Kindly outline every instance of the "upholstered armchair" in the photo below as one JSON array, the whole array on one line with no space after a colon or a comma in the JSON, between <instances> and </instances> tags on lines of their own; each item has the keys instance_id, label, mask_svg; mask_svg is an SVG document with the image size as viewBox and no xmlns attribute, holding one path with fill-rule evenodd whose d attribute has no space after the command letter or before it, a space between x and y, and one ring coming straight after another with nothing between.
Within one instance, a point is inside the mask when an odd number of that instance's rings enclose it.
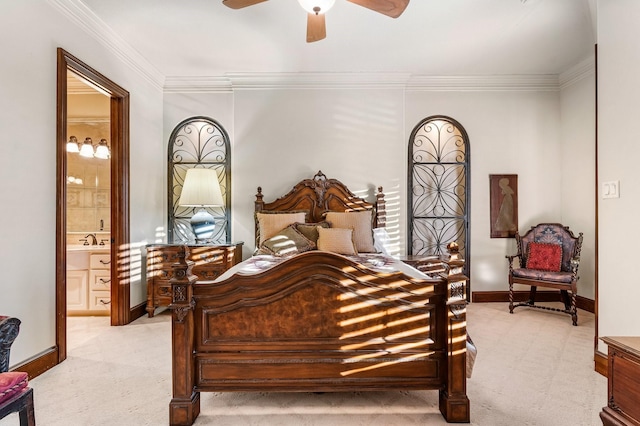
<instances>
[{"instance_id":1,"label":"upholstered armchair","mask_svg":"<svg viewBox=\"0 0 640 426\"><path fill-rule=\"evenodd\" d=\"M20 426L35 426L35 421L33 397L33 390L28 387L28 373L15 371L8 372L9 362L10 348L14 341L18 335L21 322L19 319L5 316L0 316L0 419L1 419L12 413L17 412L19 416Z\"/></svg>"},{"instance_id":2,"label":"upholstered armchair","mask_svg":"<svg viewBox=\"0 0 640 426\"><path fill-rule=\"evenodd\" d=\"M509 309L512 314L515 307L523 306L562 312L571 315L573 324L577 326L577 313L576 304L578 273L583 234L581 233L576 237L569 228L558 223L542 223L532 227L523 236L516 232L517 254L505 256L509 263ZM535 300L537 287L551 288L560 290L561 297L564 304L564 309L560 309L546 306L536 305ZM530 288L529 301L514 304L514 284L528 285ZM518 266L514 265L516 257L518 261Z\"/></svg>"},{"instance_id":3,"label":"upholstered armchair","mask_svg":"<svg viewBox=\"0 0 640 426\"><path fill-rule=\"evenodd\" d=\"M0 316L0 373L8 371L10 351L11 346L18 335L21 322L19 319L5 316Z\"/></svg>"}]
</instances>

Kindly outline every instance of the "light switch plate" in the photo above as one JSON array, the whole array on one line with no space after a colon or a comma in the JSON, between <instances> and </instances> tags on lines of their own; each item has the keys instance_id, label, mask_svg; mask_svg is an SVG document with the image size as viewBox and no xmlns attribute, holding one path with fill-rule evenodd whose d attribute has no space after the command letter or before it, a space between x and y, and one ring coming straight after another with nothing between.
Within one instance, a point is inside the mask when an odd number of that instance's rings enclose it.
<instances>
[{"instance_id":1,"label":"light switch plate","mask_svg":"<svg viewBox=\"0 0 640 426\"><path fill-rule=\"evenodd\" d=\"M611 198L620 198L620 181L608 181L603 183L602 192L602 196L604 199Z\"/></svg>"}]
</instances>

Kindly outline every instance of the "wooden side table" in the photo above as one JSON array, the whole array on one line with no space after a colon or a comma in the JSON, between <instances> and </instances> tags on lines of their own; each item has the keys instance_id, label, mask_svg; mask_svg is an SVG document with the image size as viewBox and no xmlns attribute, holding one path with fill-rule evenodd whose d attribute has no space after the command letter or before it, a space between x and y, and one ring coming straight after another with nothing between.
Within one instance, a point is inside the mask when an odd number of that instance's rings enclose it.
<instances>
[{"instance_id":1,"label":"wooden side table","mask_svg":"<svg viewBox=\"0 0 640 426\"><path fill-rule=\"evenodd\" d=\"M445 264L440 256L434 255L405 255L399 257L399 260L413 267L426 274L434 274L439 273L447 271L446 270Z\"/></svg>"},{"instance_id":2,"label":"wooden side table","mask_svg":"<svg viewBox=\"0 0 640 426\"><path fill-rule=\"evenodd\" d=\"M604 426L640 425L640 337L604 337L600 339L608 345L608 393L607 404L599 414Z\"/></svg>"},{"instance_id":3,"label":"wooden side table","mask_svg":"<svg viewBox=\"0 0 640 426\"><path fill-rule=\"evenodd\" d=\"M170 282L172 271L171 265L178 261L178 249L186 245L189 250L189 260L194 262L192 273L198 277L198 281L212 281L236 264L242 261L242 251L243 241L225 244L153 244L147 246L147 303L146 310L149 317L153 317L155 310L159 307L168 306L171 302L171 286Z\"/></svg>"}]
</instances>

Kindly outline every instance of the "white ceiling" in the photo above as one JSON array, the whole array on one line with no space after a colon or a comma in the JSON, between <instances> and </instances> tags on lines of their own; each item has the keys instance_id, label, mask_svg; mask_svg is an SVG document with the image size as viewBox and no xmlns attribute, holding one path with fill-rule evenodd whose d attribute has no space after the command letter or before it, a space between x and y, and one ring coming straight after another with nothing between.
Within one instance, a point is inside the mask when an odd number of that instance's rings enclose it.
<instances>
[{"instance_id":1,"label":"white ceiling","mask_svg":"<svg viewBox=\"0 0 640 426\"><path fill-rule=\"evenodd\" d=\"M402 16L393 19L343 0L338 0L326 16L327 39L314 43L306 43L306 13L295 0L272 0L238 10L225 7L220 0L81 0L88 8L165 77L223 76L229 73L315 73L328 72L351 73L408 73L414 75L445 76L560 74L593 54L595 39L595 0L412 0Z\"/></svg>"}]
</instances>

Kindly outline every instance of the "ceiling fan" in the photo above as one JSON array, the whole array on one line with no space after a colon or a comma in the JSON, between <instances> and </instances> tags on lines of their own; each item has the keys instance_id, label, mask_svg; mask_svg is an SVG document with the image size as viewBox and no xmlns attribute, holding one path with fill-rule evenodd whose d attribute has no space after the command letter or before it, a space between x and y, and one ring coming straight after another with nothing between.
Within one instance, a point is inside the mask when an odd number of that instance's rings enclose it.
<instances>
[{"instance_id":1,"label":"ceiling fan","mask_svg":"<svg viewBox=\"0 0 640 426\"><path fill-rule=\"evenodd\" d=\"M307 25L307 42L313 42L321 40L326 37L325 13L333 6L336 0L298 0L301 6L308 12ZM346 0L353 3L383 14L393 18L399 17L408 5L410 0ZM268 0L223 0L224 5L233 9L238 9L257 4Z\"/></svg>"}]
</instances>

